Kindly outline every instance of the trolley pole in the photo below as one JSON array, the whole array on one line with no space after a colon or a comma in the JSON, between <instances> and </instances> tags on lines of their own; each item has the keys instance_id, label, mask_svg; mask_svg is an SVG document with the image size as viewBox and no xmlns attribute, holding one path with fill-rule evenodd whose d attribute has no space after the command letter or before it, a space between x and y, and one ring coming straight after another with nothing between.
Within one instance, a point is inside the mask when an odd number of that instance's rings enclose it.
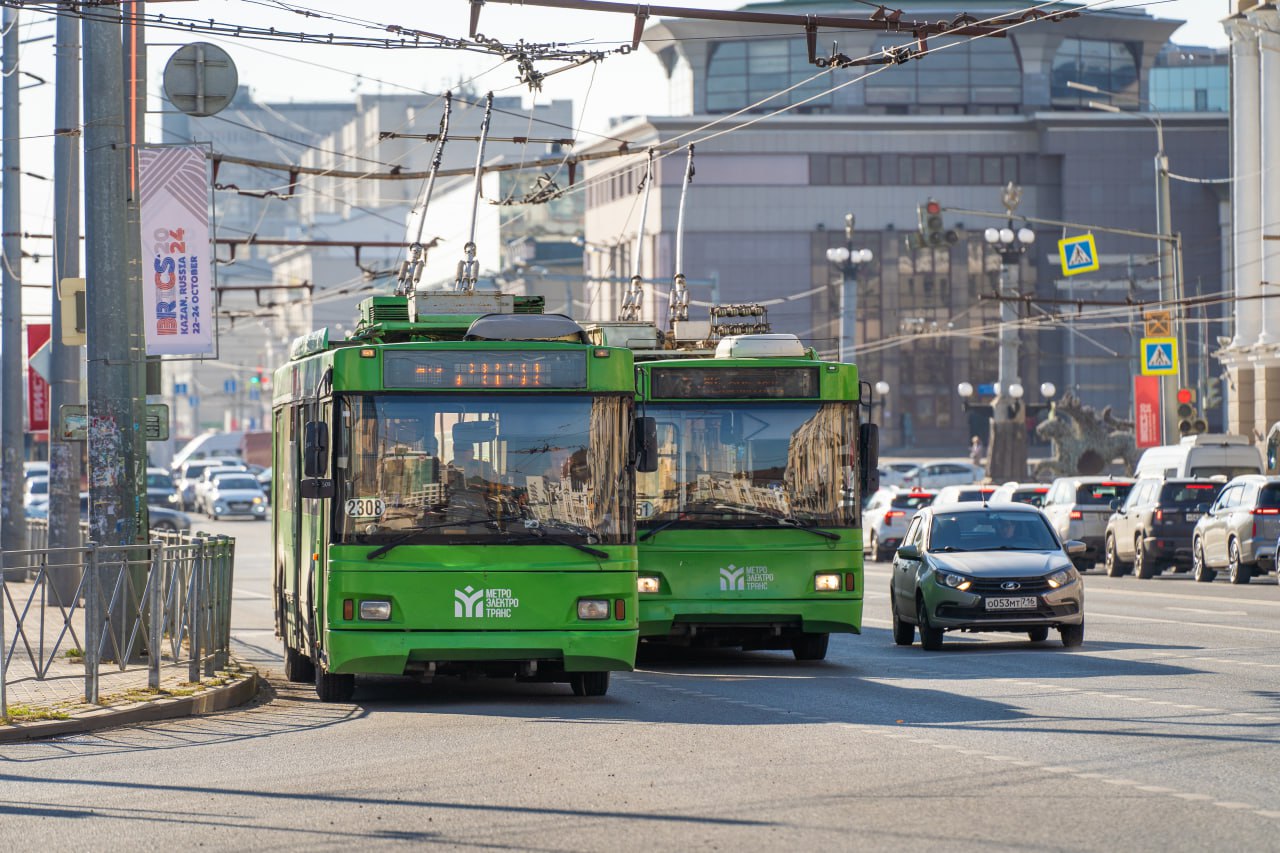
<instances>
[{"instance_id":1,"label":"trolley pole","mask_svg":"<svg viewBox=\"0 0 1280 853\"><path fill-rule=\"evenodd\" d=\"M24 459L22 364L21 228L19 90L18 60L19 52L18 10L7 6L3 12L3 82L0 86L0 125L3 135L1 156L3 173L0 194L3 228L3 270L0 276L3 347L0 381L6 404L0 408L0 445L3 457L0 466L0 549L21 550L26 548L25 515L22 500L22 466ZM13 572L13 577L25 579L26 569Z\"/></svg>"},{"instance_id":2,"label":"trolley pole","mask_svg":"<svg viewBox=\"0 0 1280 853\"><path fill-rule=\"evenodd\" d=\"M60 405L81 403L80 347L64 345L59 293L60 280L80 276L80 208L79 59L80 40L79 19L69 14L57 16L55 48L56 69L54 163L53 286L51 305L49 512L49 548L75 548L80 546L79 501L81 474L81 444L63 441L56 424ZM70 602L81 582L81 569L68 565L51 572L51 582L65 604Z\"/></svg>"}]
</instances>

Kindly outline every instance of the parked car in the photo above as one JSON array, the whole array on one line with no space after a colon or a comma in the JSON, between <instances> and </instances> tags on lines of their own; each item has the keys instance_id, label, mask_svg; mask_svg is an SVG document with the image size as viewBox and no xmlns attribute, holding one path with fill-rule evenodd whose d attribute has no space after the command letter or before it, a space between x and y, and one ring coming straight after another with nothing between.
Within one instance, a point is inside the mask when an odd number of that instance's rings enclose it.
<instances>
[{"instance_id":1,"label":"parked car","mask_svg":"<svg viewBox=\"0 0 1280 853\"><path fill-rule=\"evenodd\" d=\"M887 560L900 543L911 518L917 510L930 504L936 495L935 491L921 490L905 490L896 488L882 488L873 494L863 513L863 531L868 538L865 553L878 562Z\"/></svg>"},{"instance_id":2,"label":"parked car","mask_svg":"<svg viewBox=\"0 0 1280 853\"><path fill-rule=\"evenodd\" d=\"M148 503L152 505L158 505L177 510L181 504L181 497L172 477L166 469L157 467L147 467L146 472L147 494Z\"/></svg>"},{"instance_id":3,"label":"parked car","mask_svg":"<svg viewBox=\"0 0 1280 853\"><path fill-rule=\"evenodd\" d=\"M940 507L936 505L918 511L894 559L890 591L894 642L900 645L912 645L917 630L924 650L940 649L945 631L1025 632L1033 643L1046 640L1051 629L1058 629L1064 647L1080 646L1084 636L1084 583L1070 556L1085 549L1079 541L1061 542L1041 510L1025 504L965 504Z\"/></svg>"},{"instance_id":4,"label":"parked car","mask_svg":"<svg viewBox=\"0 0 1280 853\"><path fill-rule=\"evenodd\" d=\"M47 502L49 493L49 484L47 476L31 476L26 479L24 484L23 501L24 507L40 503Z\"/></svg>"},{"instance_id":5,"label":"parked car","mask_svg":"<svg viewBox=\"0 0 1280 853\"><path fill-rule=\"evenodd\" d=\"M990 484L984 485L973 484L964 486L949 486L939 490L932 504L934 506L945 506L954 504L974 502L983 503L991 502L998 487Z\"/></svg>"},{"instance_id":6,"label":"parked car","mask_svg":"<svg viewBox=\"0 0 1280 853\"><path fill-rule=\"evenodd\" d=\"M203 495L206 514L213 518L223 518L235 516L246 516L266 520L267 501L257 480L246 471L235 473L229 472L213 478Z\"/></svg>"},{"instance_id":7,"label":"parked car","mask_svg":"<svg viewBox=\"0 0 1280 853\"><path fill-rule=\"evenodd\" d=\"M257 474L256 478L263 491L268 503L271 504L272 475L273 467L267 467Z\"/></svg>"},{"instance_id":8,"label":"parked car","mask_svg":"<svg viewBox=\"0 0 1280 853\"><path fill-rule=\"evenodd\" d=\"M154 531L167 532L185 532L191 528L191 518L184 513L165 507L157 505L148 505L149 528ZM87 522L89 517L89 494L82 491L79 495L79 513L81 522ZM28 512L28 518L47 518L48 512L48 504L44 503Z\"/></svg>"},{"instance_id":9,"label":"parked car","mask_svg":"<svg viewBox=\"0 0 1280 853\"><path fill-rule=\"evenodd\" d=\"M23 463L23 473L24 479L36 476L42 476L47 477L49 473L49 463L46 461L32 461Z\"/></svg>"},{"instance_id":10,"label":"parked car","mask_svg":"<svg viewBox=\"0 0 1280 853\"><path fill-rule=\"evenodd\" d=\"M175 484L179 490L181 507L185 511L191 511L195 509L195 487L197 483L209 467L222 467L208 460L199 460L183 464L176 479Z\"/></svg>"},{"instance_id":11,"label":"parked car","mask_svg":"<svg viewBox=\"0 0 1280 853\"><path fill-rule=\"evenodd\" d=\"M1214 580L1218 569L1225 568L1232 583L1248 583L1255 574L1267 572L1275 567L1277 539L1280 534L1280 477L1248 475L1237 477L1227 483L1205 515L1197 521L1193 534L1192 576L1198 581L1207 582Z\"/></svg>"},{"instance_id":12,"label":"parked car","mask_svg":"<svg viewBox=\"0 0 1280 853\"><path fill-rule=\"evenodd\" d=\"M1038 507L1042 507L1050 485L1042 483L1022 483L1011 481L1000 485L990 498L990 502L995 503L1013 502L1018 503L1025 503Z\"/></svg>"},{"instance_id":13,"label":"parked car","mask_svg":"<svg viewBox=\"0 0 1280 853\"><path fill-rule=\"evenodd\" d=\"M1054 479L1042 508L1059 537L1064 540L1077 540L1085 543L1085 551L1075 554L1075 566L1082 571L1090 569L1103 559L1106 527L1113 510L1112 501L1125 499L1134 482L1131 478L1117 478L1094 476L1076 476Z\"/></svg>"},{"instance_id":14,"label":"parked car","mask_svg":"<svg viewBox=\"0 0 1280 853\"><path fill-rule=\"evenodd\" d=\"M906 479L909 485L924 488L938 488L950 485L964 485L979 482L985 477L985 469L980 466L962 462L932 462L919 465Z\"/></svg>"},{"instance_id":15,"label":"parked car","mask_svg":"<svg viewBox=\"0 0 1280 853\"><path fill-rule=\"evenodd\" d=\"M253 475L242 465L207 468L201 478L196 485L196 511L212 516L212 505L209 499L209 495L219 479L229 475L244 475L253 480Z\"/></svg>"},{"instance_id":16,"label":"parked car","mask_svg":"<svg viewBox=\"0 0 1280 853\"><path fill-rule=\"evenodd\" d=\"M1222 490L1224 484L1205 479L1153 479L1139 479L1110 518L1106 527L1104 565L1108 576L1117 577L1133 572L1140 578L1152 578L1171 566L1185 572L1192 565L1192 537L1197 523Z\"/></svg>"},{"instance_id":17,"label":"parked car","mask_svg":"<svg viewBox=\"0 0 1280 853\"><path fill-rule=\"evenodd\" d=\"M920 466L916 462L895 462L893 463L883 463L879 466L880 484L883 487L907 485L909 476Z\"/></svg>"}]
</instances>

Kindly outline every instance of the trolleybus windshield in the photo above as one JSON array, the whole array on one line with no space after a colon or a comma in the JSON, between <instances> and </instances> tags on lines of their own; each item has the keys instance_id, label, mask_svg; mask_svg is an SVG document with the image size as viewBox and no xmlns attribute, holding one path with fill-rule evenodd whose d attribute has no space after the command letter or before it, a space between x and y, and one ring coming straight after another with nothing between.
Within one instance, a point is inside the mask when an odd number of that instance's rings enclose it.
<instances>
[{"instance_id":1,"label":"trolleybus windshield","mask_svg":"<svg viewBox=\"0 0 1280 853\"><path fill-rule=\"evenodd\" d=\"M637 515L640 529L674 526L697 527L749 527L783 522L817 526L852 526L852 517L842 498L851 474L856 431L856 410L851 403L789 402L699 403L646 403L644 414L657 419L658 471L637 475Z\"/></svg>"},{"instance_id":2,"label":"trolleybus windshield","mask_svg":"<svg viewBox=\"0 0 1280 853\"><path fill-rule=\"evenodd\" d=\"M423 394L342 395L335 461L335 540L341 543L383 545L392 542L442 544L555 543L626 544L634 540L632 483L627 462L627 441L630 434L630 401L624 396Z\"/></svg>"}]
</instances>

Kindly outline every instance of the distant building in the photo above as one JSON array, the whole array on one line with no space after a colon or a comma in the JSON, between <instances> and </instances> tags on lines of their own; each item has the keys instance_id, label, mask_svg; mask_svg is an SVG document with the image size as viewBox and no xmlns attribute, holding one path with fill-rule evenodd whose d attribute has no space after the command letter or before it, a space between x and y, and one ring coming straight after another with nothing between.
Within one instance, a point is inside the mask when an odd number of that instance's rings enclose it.
<instances>
[{"instance_id":1,"label":"distant building","mask_svg":"<svg viewBox=\"0 0 1280 853\"><path fill-rule=\"evenodd\" d=\"M875 259L857 270L854 352L864 378L889 382L885 444L897 444L905 416L919 446L963 448L980 423L955 391L962 381L983 390L996 380L1001 258L983 241L986 227L1005 225L1000 192L1010 181L1023 189L1013 228L1026 217L1155 232L1155 122L1162 122L1172 172L1199 179L1227 175L1228 133L1216 83L1199 98L1200 79L1182 69L1214 71L1213 62L1180 64L1165 51L1178 23L1131 10L1086 10L1077 18L1019 26L1003 38L929 42L934 53L906 64L837 70L824 74L809 62L803 33L780 35L780 27L670 19L649 25L643 37L667 71L672 116L645 116L616 124L610 135L627 141L638 156L597 161L587 166L586 263L599 282L587 286L592 318L611 319L617 311L640 217L638 190L646 147L673 141L696 143L696 172L686 213L685 275L718 285L719 302L765 302L775 331L796 333L829 356L837 353L842 276L825 254L845 242L845 213L855 214L854 248L871 248ZM1102 271L1068 279L1061 274L1056 240L1079 230L1037 225L1037 240L1012 274L1012 283L1024 296L1019 377L1032 404L1045 380L1094 404L1129 412L1141 328L1139 312L1125 306L1158 300L1154 240L1097 233ZM1222 292L1227 212L1224 184L1173 182L1173 229L1184 234L1184 288L1186 297ZM678 151L661 159L642 246L646 317L663 319L673 268L675 221L685 154ZM1208 357L1224 327L1217 306L1191 312L1185 325L1192 380L1202 384L1215 369ZM922 205L932 196L945 207L945 228L956 232L956 244L923 249L907 248ZM907 40L866 31L822 32L819 51L828 52L832 39L850 57L876 55ZM754 11L864 15L848 2L787 1L746 6ZM955 3L922 1L902 4L905 19L938 20L955 11ZM1161 69L1171 72L1158 94L1169 103L1186 103L1181 86L1190 87L1190 109L1133 112L1152 97ZM976 19L1025 9L1015 0L989 0L964 6ZM1110 99L1067 85L1074 82L1113 92L1121 114L1098 112L1088 102ZM693 319L704 318L711 288L693 287ZM788 103L796 108L760 122L760 117ZM618 145L612 140L588 149L599 152Z\"/></svg>"}]
</instances>

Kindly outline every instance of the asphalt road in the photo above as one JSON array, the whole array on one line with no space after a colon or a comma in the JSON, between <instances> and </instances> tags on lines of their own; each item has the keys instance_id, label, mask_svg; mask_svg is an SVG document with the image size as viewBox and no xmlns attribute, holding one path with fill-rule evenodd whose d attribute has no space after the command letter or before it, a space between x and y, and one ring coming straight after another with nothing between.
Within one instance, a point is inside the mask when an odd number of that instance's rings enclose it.
<instances>
[{"instance_id":1,"label":"asphalt road","mask_svg":"<svg viewBox=\"0 0 1280 853\"><path fill-rule=\"evenodd\" d=\"M283 683L269 607L268 524L227 522L208 526L239 537L234 625L237 653L270 675L270 686L257 704L211 717L174 721L0 749L0 845L7 849L340 849L394 846L593 850L675 848L769 849L1265 850L1280 844L1280 597L1273 577L1242 587L1197 584L1180 575L1147 581L1087 576L1087 636L1082 649L1065 651L1055 639L1035 645L1008 635L949 635L941 653L893 646L888 630L887 565L871 566L865 633L833 640L828 662L802 666L783 653L646 653L637 672L616 677L606 698L574 699L566 686L444 680L426 686L399 680L361 681L353 703L322 705L312 691Z\"/></svg>"}]
</instances>

